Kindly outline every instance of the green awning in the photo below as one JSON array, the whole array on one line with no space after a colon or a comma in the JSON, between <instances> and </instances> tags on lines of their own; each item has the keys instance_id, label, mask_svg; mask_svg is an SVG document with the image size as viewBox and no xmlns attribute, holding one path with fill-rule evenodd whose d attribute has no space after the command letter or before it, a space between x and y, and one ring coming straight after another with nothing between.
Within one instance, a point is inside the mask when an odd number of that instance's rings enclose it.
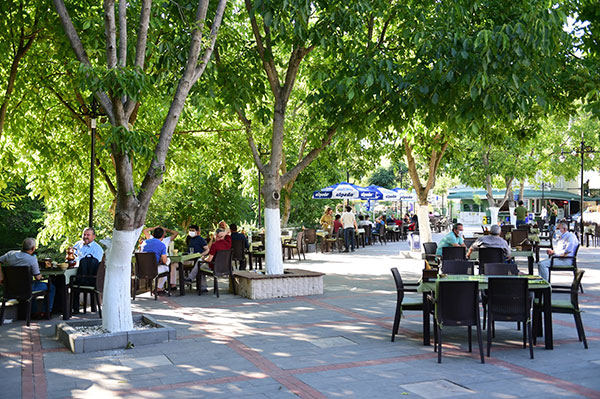
<instances>
[{"instance_id":1,"label":"green awning","mask_svg":"<svg viewBox=\"0 0 600 399\"><path fill-rule=\"evenodd\" d=\"M486 190L480 189L462 188L460 189L450 190L447 199L473 199L475 195L476 195L483 199L486 199ZM580 195L572 192L561 190L552 189L550 190L544 190L543 197L546 199L575 201L580 201ZM524 199L542 199L542 191L540 190L524 189ZM494 190L492 191L494 198L500 199L505 195L505 190ZM600 198L590 197L585 197L583 201L600 201Z\"/></svg>"}]
</instances>

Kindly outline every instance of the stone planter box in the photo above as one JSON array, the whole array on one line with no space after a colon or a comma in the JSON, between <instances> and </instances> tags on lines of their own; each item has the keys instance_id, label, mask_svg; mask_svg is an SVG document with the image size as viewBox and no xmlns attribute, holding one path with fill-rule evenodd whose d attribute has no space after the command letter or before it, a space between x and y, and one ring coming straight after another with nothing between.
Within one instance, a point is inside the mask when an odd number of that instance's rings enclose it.
<instances>
[{"instance_id":1,"label":"stone planter box","mask_svg":"<svg viewBox=\"0 0 600 399\"><path fill-rule=\"evenodd\" d=\"M285 269L283 275L266 275L258 273L246 271L238 271L234 273L238 290L238 294L249 299L261 299L285 297L315 295L323 294L323 279L324 273L315 272L298 269Z\"/></svg>"},{"instance_id":2,"label":"stone planter box","mask_svg":"<svg viewBox=\"0 0 600 399\"><path fill-rule=\"evenodd\" d=\"M63 322L56 325L56 338L74 353L80 353L114 349L124 349L130 344L137 346L152 344L176 340L176 329L156 321L152 317L144 315L133 315L134 323L141 321L145 324L149 324L155 327L147 329L126 331L124 332L99 334L95 335L83 335L72 327L91 326L98 326L102 324L102 319L97 319Z\"/></svg>"}]
</instances>

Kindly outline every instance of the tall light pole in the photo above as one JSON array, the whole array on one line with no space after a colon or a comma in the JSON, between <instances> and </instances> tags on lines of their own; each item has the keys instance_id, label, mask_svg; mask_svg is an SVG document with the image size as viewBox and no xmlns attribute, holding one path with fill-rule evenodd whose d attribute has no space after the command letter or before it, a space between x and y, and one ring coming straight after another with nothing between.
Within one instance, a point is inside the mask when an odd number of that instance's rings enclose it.
<instances>
[{"instance_id":1,"label":"tall light pole","mask_svg":"<svg viewBox=\"0 0 600 399\"><path fill-rule=\"evenodd\" d=\"M573 157L574 156L580 155L580 224L580 241L583 242L584 232L583 216L584 192L584 164L585 156L587 153L592 160L594 157L594 153L598 152L591 147L585 144L585 143L582 131L581 141L579 147L574 147L570 153ZM561 150L561 154L559 158L560 162L564 162L566 159L565 154L563 150Z\"/></svg>"}]
</instances>

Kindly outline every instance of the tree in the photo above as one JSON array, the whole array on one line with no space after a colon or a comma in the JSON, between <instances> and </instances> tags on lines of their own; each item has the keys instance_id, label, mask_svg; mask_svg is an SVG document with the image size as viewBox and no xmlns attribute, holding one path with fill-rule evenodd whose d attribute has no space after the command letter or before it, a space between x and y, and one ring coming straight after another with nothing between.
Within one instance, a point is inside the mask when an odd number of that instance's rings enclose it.
<instances>
[{"instance_id":1,"label":"tree","mask_svg":"<svg viewBox=\"0 0 600 399\"><path fill-rule=\"evenodd\" d=\"M458 137L471 132L475 141L488 120L499 121L519 119L538 107L548 111L552 109L552 91L556 90L555 78L568 72L568 51L572 46L572 39L562 28L566 18L561 5L549 8L547 2L540 1L499 3L494 1L443 1L420 4L410 11L414 14L390 38L396 49L398 69L402 77L394 88L398 94L398 100L390 104L388 117L392 122L391 134L397 136L397 148L404 150L411 178L419 200L419 217L422 242L430 240L427 197L435 182L435 177L445 153ZM426 172L423 182L419 174L419 165L423 165Z\"/></svg>"},{"instance_id":2,"label":"tree","mask_svg":"<svg viewBox=\"0 0 600 399\"><path fill-rule=\"evenodd\" d=\"M75 27L63 0L53 0L64 30L90 87L106 113L112 129L109 141L116 174L117 192L112 246L107 258L107 271L104 289L104 308L103 327L111 332L128 330L133 327L129 300L130 268L130 257L135 243L144 223L151 198L163 177L169 145L190 89L205 71L213 51L227 0L219 0L207 40L203 38L206 29L209 0L199 0L190 28L191 32L188 55L153 152L152 160L140 185L136 187L132 165L136 133L130 127L134 124L142 92L145 87L146 53L150 21L153 16L151 10L152 0L143 0L140 5L135 54L128 57L128 13L131 9L125 1L118 1L118 14L115 14L115 0L104 0L104 24L106 44L106 67L99 66L99 61L90 58ZM154 18L163 19L165 8L154 12ZM127 64L133 60L133 66Z\"/></svg>"},{"instance_id":3,"label":"tree","mask_svg":"<svg viewBox=\"0 0 600 399\"><path fill-rule=\"evenodd\" d=\"M392 167L387 168L379 167L373 173L368 180L369 185L375 185L386 188L391 189L395 187L396 183L396 177L394 174L394 168Z\"/></svg>"},{"instance_id":4,"label":"tree","mask_svg":"<svg viewBox=\"0 0 600 399\"><path fill-rule=\"evenodd\" d=\"M359 138L358 127L369 121L366 116L375 108L363 100L373 93L359 90L367 79L361 70L370 60L365 56L367 25L370 13L384 3L376 1L345 2L339 1L291 1L282 3L244 0L249 20L251 38L244 25L227 24L238 29L230 31L231 39L220 45L218 56L219 71L223 74L220 80L225 83L221 88L225 103L231 104L246 129L247 140L256 166L264 177L264 185L260 188L265 200L266 250L267 274L283 274L283 266L280 254L280 201L282 189L287 186L288 192L300 172L307 167L332 140L336 132L347 131ZM303 109L303 114L310 116L295 146L303 150L295 152L293 159L283 148L289 135L289 107ZM266 162L257 147L268 142L269 153ZM351 64L351 53L363 57L358 64ZM297 160L293 166L286 163L291 159ZM239 54L249 55L241 60ZM346 39L353 36L355 41ZM255 74L258 69L262 75Z\"/></svg>"}]
</instances>

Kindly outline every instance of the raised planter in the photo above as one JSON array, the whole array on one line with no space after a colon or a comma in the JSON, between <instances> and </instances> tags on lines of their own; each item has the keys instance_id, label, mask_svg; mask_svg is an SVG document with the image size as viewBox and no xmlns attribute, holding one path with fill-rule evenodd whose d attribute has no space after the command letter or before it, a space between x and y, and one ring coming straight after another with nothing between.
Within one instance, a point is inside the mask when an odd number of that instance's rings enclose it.
<instances>
[{"instance_id":1,"label":"raised planter","mask_svg":"<svg viewBox=\"0 0 600 399\"><path fill-rule=\"evenodd\" d=\"M74 327L88 326L99 326L103 323L101 319L95 319L63 322L56 325L56 335L59 341L75 353L91 352L95 351L115 349L124 349L129 346L138 346L158 343L176 340L176 330L153 319L152 317L144 315L133 315L134 323L141 322L151 325L154 328L136 330L114 333L107 333L92 335L84 335L77 331Z\"/></svg>"},{"instance_id":2,"label":"raised planter","mask_svg":"<svg viewBox=\"0 0 600 399\"><path fill-rule=\"evenodd\" d=\"M246 271L238 271L234 273L239 295L251 299L262 299L283 297L316 295L323 294L323 279L324 273L310 271L299 269L285 269L283 275L268 275Z\"/></svg>"}]
</instances>

